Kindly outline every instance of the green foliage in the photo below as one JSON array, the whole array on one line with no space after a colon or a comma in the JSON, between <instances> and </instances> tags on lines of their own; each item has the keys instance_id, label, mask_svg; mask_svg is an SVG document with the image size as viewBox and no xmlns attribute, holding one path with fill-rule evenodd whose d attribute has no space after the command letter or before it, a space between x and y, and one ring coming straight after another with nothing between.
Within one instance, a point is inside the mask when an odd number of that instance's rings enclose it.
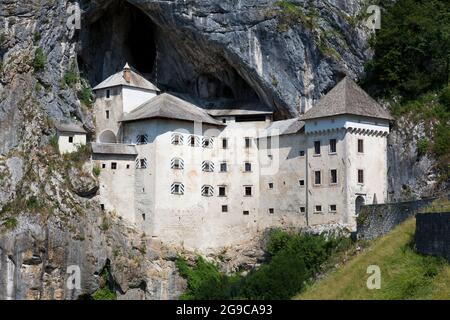
<instances>
[{"instance_id":1,"label":"green foliage","mask_svg":"<svg viewBox=\"0 0 450 320\"><path fill-rule=\"evenodd\" d=\"M270 235L267 247L268 262L257 269L252 270L249 274L243 277L239 275L225 276L221 274L215 264L207 262L201 257L197 258L195 266L190 267L184 259L179 258L176 264L180 273L188 282L188 289L181 298L186 299L196 299L200 300L213 299L289 299L301 290L308 281L318 272L323 264L342 243L342 239L327 239L323 236L319 236L304 234L291 234L278 230L273 230Z\"/></svg>"},{"instance_id":2,"label":"green foliage","mask_svg":"<svg viewBox=\"0 0 450 320\"><path fill-rule=\"evenodd\" d=\"M101 173L101 168L97 165L93 167L93 174L95 177L99 177Z\"/></svg>"},{"instance_id":3,"label":"green foliage","mask_svg":"<svg viewBox=\"0 0 450 320\"><path fill-rule=\"evenodd\" d=\"M426 154L428 150L429 146L429 142L427 138L421 138L417 143L417 150L418 156L422 156Z\"/></svg>"},{"instance_id":4,"label":"green foliage","mask_svg":"<svg viewBox=\"0 0 450 320\"><path fill-rule=\"evenodd\" d=\"M92 92L91 88L87 86L83 86L81 90L78 93L78 97L83 104L89 108L93 107L92 106Z\"/></svg>"},{"instance_id":5,"label":"green foliage","mask_svg":"<svg viewBox=\"0 0 450 320\"><path fill-rule=\"evenodd\" d=\"M320 28L316 20L317 14L311 10L305 11L299 4L292 1L281 0L274 3L274 5L280 9L278 30L282 32L285 31L294 25L299 24L312 30Z\"/></svg>"},{"instance_id":6,"label":"green foliage","mask_svg":"<svg viewBox=\"0 0 450 320\"><path fill-rule=\"evenodd\" d=\"M92 294L93 301L94 300L117 300L117 298L116 293L111 291L109 288L105 287L105 288L98 289L97 291Z\"/></svg>"},{"instance_id":7,"label":"green foliage","mask_svg":"<svg viewBox=\"0 0 450 320\"><path fill-rule=\"evenodd\" d=\"M52 135L49 140L49 143L55 153L59 152L59 146L58 137L56 135Z\"/></svg>"},{"instance_id":8,"label":"green foliage","mask_svg":"<svg viewBox=\"0 0 450 320\"><path fill-rule=\"evenodd\" d=\"M42 49L41 48L37 48L35 52L35 56L33 62L33 67L36 73L37 72L42 71L45 67L46 62L46 58L44 53Z\"/></svg>"},{"instance_id":9,"label":"green foliage","mask_svg":"<svg viewBox=\"0 0 450 320\"><path fill-rule=\"evenodd\" d=\"M450 111L450 85L448 85L442 90L440 95L439 98L440 103L445 106L446 109L449 113Z\"/></svg>"},{"instance_id":10,"label":"green foliage","mask_svg":"<svg viewBox=\"0 0 450 320\"><path fill-rule=\"evenodd\" d=\"M26 205L27 209L28 209L32 211L36 210L40 208L40 203L37 197L36 196L32 196L26 201Z\"/></svg>"},{"instance_id":11,"label":"green foliage","mask_svg":"<svg viewBox=\"0 0 450 320\"><path fill-rule=\"evenodd\" d=\"M107 264L107 266L103 269L101 275L100 273L101 279L100 288L90 296L94 300L117 300L117 296L114 289L115 285L114 280L111 275L109 269L109 264Z\"/></svg>"},{"instance_id":12,"label":"green foliage","mask_svg":"<svg viewBox=\"0 0 450 320\"><path fill-rule=\"evenodd\" d=\"M75 64L71 64L70 68L67 70L66 71L63 78L63 87L68 86L68 87L72 87L77 83L79 79Z\"/></svg>"},{"instance_id":13,"label":"green foliage","mask_svg":"<svg viewBox=\"0 0 450 320\"><path fill-rule=\"evenodd\" d=\"M375 58L365 66L369 75L366 81L367 88L380 95L400 95L407 99L413 99L431 90L438 90L447 85L449 80L450 66L450 2L441 0L420 1L416 0L401 0L393 2L387 2L382 5L387 9L383 14L382 21L382 27L371 40L371 44L375 52Z\"/></svg>"},{"instance_id":14,"label":"green foliage","mask_svg":"<svg viewBox=\"0 0 450 320\"><path fill-rule=\"evenodd\" d=\"M69 162L71 162L71 165L75 165L79 167L87 161L89 160L91 154L91 150L89 146L87 145L78 145L77 147L77 151L75 152L64 154L64 159Z\"/></svg>"},{"instance_id":15,"label":"green foliage","mask_svg":"<svg viewBox=\"0 0 450 320\"><path fill-rule=\"evenodd\" d=\"M42 36L41 36L40 32L36 31L38 32L35 32L33 38L34 38L34 42L37 43L41 40Z\"/></svg>"},{"instance_id":16,"label":"green foliage","mask_svg":"<svg viewBox=\"0 0 450 320\"><path fill-rule=\"evenodd\" d=\"M3 223L2 227L6 229L7 230L14 230L17 226L18 222L17 222L16 218L9 218Z\"/></svg>"}]
</instances>

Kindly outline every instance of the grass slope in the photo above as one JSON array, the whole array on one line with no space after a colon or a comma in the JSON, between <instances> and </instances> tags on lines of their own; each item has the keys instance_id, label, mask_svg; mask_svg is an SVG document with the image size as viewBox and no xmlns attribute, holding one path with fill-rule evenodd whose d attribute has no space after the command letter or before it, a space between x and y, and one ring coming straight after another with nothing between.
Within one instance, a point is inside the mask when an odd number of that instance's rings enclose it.
<instances>
[{"instance_id":1,"label":"grass slope","mask_svg":"<svg viewBox=\"0 0 450 320\"><path fill-rule=\"evenodd\" d=\"M339 269L331 272L322 279L307 288L301 293L295 299L393 299L450 299L450 265L442 259L417 254L413 248L415 228L415 218L406 221L384 237L376 240L362 253L350 260ZM367 280L370 274L365 273L369 265L378 265L381 270L381 289L369 290L366 285Z\"/></svg>"}]
</instances>

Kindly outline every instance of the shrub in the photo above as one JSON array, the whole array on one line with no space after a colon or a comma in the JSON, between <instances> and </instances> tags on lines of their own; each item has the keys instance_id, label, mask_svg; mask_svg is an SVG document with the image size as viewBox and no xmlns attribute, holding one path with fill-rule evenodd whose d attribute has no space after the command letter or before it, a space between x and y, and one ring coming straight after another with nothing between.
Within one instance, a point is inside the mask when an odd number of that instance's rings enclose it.
<instances>
[{"instance_id":1,"label":"shrub","mask_svg":"<svg viewBox=\"0 0 450 320\"><path fill-rule=\"evenodd\" d=\"M79 79L75 64L72 64L68 70L66 70L66 71L63 78L63 84L66 86L71 87L77 83Z\"/></svg>"},{"instance_id":2,"label":"shrub","mask_svg":"<svg viewBox=\"0 0 450 320\"><path fill-rule=\"evenodd\" d=\"M417 146L417 152L418 156L422 156L426 154L429 147L429 143L428 139L424 138L423 138L419 140L418 139Z\"/></svg>"},{"instance_id":3,"label":"shrub","mask_svg":"<svg viewBox=\"0 0 450 320\"><path fill-rule=\"evenodd\" d=\"M14 218L9 218L3 223L3 227L7 230L12 230L16 228L18 223L17 224L17 220Z\"/></svg>"},{"instance_id":4,"label":"shrub","mask_svg":"<svg viewBox=\"0 0 450 320\"><path fill-rule=\"evenodd\" d=\"M59 151L59 146L58 137L55 135L54 135L50 137L49 142L50 145L56 153L57 152Z\"/></svg>"},{"instance_id":5,"label":"shrub","mask_svg":"<svg viewBox=\"0 0 450 320\"><path fill-rule=\"evenodd\" d=\"M441 91L439 98L440 103L446 107L447 112L450 112L450 85L446 87Z\"/></svg>"},{"instance_id":6,"label":"shrub","mask_svg":"<svg viewBox=\"0 0 450 320\"><path fill-rule=\"evenodd\" d=\"M33 63L33 67L36 73L44 69L45 68L46 60L45 54L41 48L37 48L35 52L35 55Z\"/></svg>"},{"instance_id":7,"label":"shrub","mask_svg":"<svg viewBox=\"0 0 450 320\"><path fill-rule=\"evenodd\" d=\"M96 165L96 166L93 167L93 174L95 177L99 177L101 173L101 169L100 167Z\"/></svg>"},{"instance_id":8,"label":"shrub","mask_svg":"<svg viewBox=\"0 0 450 320\"><path fill-rule=\"evenodd\" d=\"M78 97L82 103L86 106L90 108L92 107L92 93L91 89L87 86L83 86L83 87L78 93Z\"/></svg>"}]
</instances>

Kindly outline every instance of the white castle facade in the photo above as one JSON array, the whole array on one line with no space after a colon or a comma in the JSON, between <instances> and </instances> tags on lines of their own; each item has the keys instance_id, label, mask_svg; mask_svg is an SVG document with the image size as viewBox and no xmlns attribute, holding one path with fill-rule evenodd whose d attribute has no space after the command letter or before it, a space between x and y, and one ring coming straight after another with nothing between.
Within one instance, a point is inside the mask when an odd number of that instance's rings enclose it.
<instances>
[{"instance_id":1,"label":"white castle facade","mask_svg":"<svg viewBox=\"0 0 450 320\"><path fill-rule=\"evenodd\" d=\"M132 70L127 65L124 70L112 76L93 89L97 97L94 105L97 131L97 139L92 144L94 164L100 168L100 192L98 197L103 210L114 211L124 219L142 228L146 235L165 243L201 251L215 250L248 241L268 228L280 227L290 229L323 224L343 224L354 230L358 209L362 204L383 203L387 197L387 138L391 116L351 80L346 77L312 108L299 118L273 122L273 112L260 105L249 105L219 109L204 109L173 94L163 93L154 85Z\"/></svg>"}]
</instances>

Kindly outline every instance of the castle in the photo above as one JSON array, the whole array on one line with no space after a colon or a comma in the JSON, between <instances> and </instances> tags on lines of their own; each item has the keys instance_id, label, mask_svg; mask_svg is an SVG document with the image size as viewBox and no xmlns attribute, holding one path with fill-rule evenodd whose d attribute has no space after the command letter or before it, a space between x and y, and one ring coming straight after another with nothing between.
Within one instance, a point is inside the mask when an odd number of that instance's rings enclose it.
<instances>
[{"instance_id":1,"label":"castle","mask_svg":"<svg viewBox=\"0 0 450 320\"><path fill-rule=\"evenodd\" d=\"M300 117L281 121L273 121L273 112L264 106L255 104L223 108L202 108L176 94L164 93L132 69L127 64L123 70L113 75L94 88L96 99L94 106L97 131L96 141L92 143L93 161L100 169L100 187L99 200L103 210L116 212L124 219L140 227L148 236L166 243L203 251L216 249L244 242L268 228L279 227L286 229L325 224L343 224L354 230L359 209L363 204L382 203L387 199L387 139L390 129L391 115L347 77L340 82L313 107Z\"/></svg>"}]
</instances>

